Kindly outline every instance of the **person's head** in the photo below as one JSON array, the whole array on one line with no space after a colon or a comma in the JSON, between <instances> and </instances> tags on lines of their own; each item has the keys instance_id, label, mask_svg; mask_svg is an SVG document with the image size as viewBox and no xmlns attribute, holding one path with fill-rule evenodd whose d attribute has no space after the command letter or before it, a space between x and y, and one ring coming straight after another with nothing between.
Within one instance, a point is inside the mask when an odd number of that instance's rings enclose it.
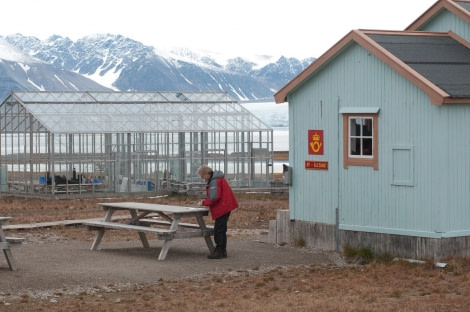
<instances>
[{"instance_id":1,"label":"person's head","mask_svg":"<svg viewBox=\"0 0 470 312\"><path fill-rule=\"evenodd\" d=\"M199 176L203 179L207 180L210 179L211 173L213 172L212 168L206 165L202 165L198 168L197 172L198 176Z\"/></svg>"}]
</instances>

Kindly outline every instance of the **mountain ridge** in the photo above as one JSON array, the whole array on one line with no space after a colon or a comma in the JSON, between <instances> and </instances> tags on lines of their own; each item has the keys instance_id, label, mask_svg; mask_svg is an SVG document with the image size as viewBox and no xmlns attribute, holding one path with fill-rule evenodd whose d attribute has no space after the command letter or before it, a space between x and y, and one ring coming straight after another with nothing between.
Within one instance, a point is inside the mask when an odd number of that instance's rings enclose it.
<instances>
[{"instance_id":1,"label":"mountain ridge","mask_svg":"<svg viewBox=\"0 0 470 312\"><path fill-rule=\"evenodd\" d=\"M0 38L0 96L3 101L12 91L19 90L70 90L74 91L81 90L88 90L92 91L105 90L109 90L96 82L78 74L57 68L18 49L12 46L7 42Z\"/></svg>"},{"instance_id":2,"label":"mountain ridge","mask_svg":"<svg viewBox=\"0 0 470 312\"><path fill-rule=\"evenodd\" d=\"M160 48L145 45L137 41L120 35L104 34L97 34L84 37L74 41L68 38L54 35L45 40L14 34L2 38L21 51L58 69L75 73L90 79L106 88L118 91L181 91L179 90L208 92L215 91L225 91L241 102L272 101L274 93L315 60L313 57L302 60L282 56L273 62L271 56L265 56L258 57L265 63L249 60L243 57L237 57L226 60L225 64L210 55L203 55L188 49L171 50L165 53L157 54Z\"/></svg>"}]
</instances>

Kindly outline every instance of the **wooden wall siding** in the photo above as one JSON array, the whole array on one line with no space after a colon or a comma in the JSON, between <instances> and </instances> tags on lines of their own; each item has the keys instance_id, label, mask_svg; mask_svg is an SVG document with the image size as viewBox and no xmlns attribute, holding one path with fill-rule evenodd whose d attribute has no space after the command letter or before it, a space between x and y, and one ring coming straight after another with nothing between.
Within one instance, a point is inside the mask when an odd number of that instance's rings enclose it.
<instances>
[{"instance_id":1,"label":"wooden wall siding","mask_svg":"<svg viewBox=\"0 0 470 312\"><path fill-rule=\"evenodd\" d=\"M291 218L298 220L315 220L322 223L335 224L335 209L338 205L338 199L335 191L338 187L338 122L339 118L338 111L338 99L335 93L331 91L331 81L323 78L318 80L318 84L312 88L310 83L299 92L294 94L293 105L289 104L289 116L293 116L289 140L290 148L289 162L293 168L293 182L295 186L289 196L290 202L290 207L297 207L301 208L291 210ZM324 155L308 155L308 133L309 129L317 129L324 130ZM328 161L329 167L328 171L320 170L305 170L305 160Z\"/></svg>"},{"instance_id":2,"label":"wooden wall siding","mask_svg":"<svg viewBox=\"0 0 470 312\"><path fill-rule=\"evenodd\" d=\"M330 224L335 224L335 209L339 207L341 229L433 237L458 234L449 233L457 229L464 235L470 235L470 112L470 105L447 105L439 107L431 104L426 94L358 45L351 45L343 51L341 56L331 62L326 70L320 71L300 88L289 95L289 113L292 121L290 135L290 163L293 168L293 182L295 187L291 188L290 203L291 219ZM356 167L342 168L342 125L339 112L339 107L379 107L379 171L369 167ZM393 182L393 166L410 166L404 159L393 157L396 147L406 147L413 151L412 185L398 185ZM323 156L307 155L307 129L324 129L325 152ZM305 160L321 160L330 162L328 171L305 170L304 165Z\"/></svg>"},{"instance_id":3,"label":"wooden wall siding","mask_svg":"<svg viewBox=\"0 0 470 312\"><path fill-rule=\"evenodd\" d=\"M438 166L442 170L433 172L433 180L438 182L432 186L433 207L441 217L438 227L444 237L450 237L464 235L470 235L470 228L469 224L470 216L470 126L470 105L463 105L459 106L445 106L443 110L439 110L434 116L434 122L447 124L446 131L440 132L437 128L432 128L434 138L441 140L442 145L436 144L432 147L438 150L441 145L441 160L437 156L433 158L433 166ZM470 42L470 25L449 11L445 10L420 30L446 32L450 30Z\"/></svg>"},{"instance_id":4,"label":"wooden wall siding","mask_svg":"<svg viewBox=\"0 0 470 312\"><path fill-rule=\"evenodd\" d=\"M434 147L440 151L433 160L433 166L440 168L441 177L435 176L437 183L433 185L433 201L442 205L434 207L443 211L443 217L440 225L443 232L456 231L461 232L466 235L470 235L470 125L470 105L464 105L455 107L447 107L443 110L441 115L436 116L436 122L443 122L446 127L445 135L440 136L442 144L434 142ZM442 196L438 201L437 195L442 188L446 197ZM434 133L438 136L438 130L434 128Z\"/></svg>"},{"instance_id":5,"label":"wooden wall siding","mask_svg":"<svg viewBox=\"0 0 470 312\"><path fill-rule=\"evenodd\" d=\"M420 31L441 32L447 32L451 30L459 36L463 38L467 41L470 41L470 26L464 21L457 16L450 12L446 10L444 10L437 16L429 22L424 25L419 29Z\"/></svg>"}]
</instances>

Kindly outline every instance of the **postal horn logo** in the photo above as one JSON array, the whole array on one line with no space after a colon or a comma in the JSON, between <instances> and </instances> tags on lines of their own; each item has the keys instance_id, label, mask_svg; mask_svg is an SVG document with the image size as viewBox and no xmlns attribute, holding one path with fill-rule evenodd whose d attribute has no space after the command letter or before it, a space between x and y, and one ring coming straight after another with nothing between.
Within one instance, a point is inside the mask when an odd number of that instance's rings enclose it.
<instances>
[{"instance_id":1,"label":"postal horn logo","mask_svg":"<svg viewBox=\"0 0 470 312\"><path fill-rule=\"evenodd\" d=\"M324 143L323 130L308 130L308 139L309 137L308 146L308 153L310 154L323 155L324 145Z\"/></svg>"}]
</instances>

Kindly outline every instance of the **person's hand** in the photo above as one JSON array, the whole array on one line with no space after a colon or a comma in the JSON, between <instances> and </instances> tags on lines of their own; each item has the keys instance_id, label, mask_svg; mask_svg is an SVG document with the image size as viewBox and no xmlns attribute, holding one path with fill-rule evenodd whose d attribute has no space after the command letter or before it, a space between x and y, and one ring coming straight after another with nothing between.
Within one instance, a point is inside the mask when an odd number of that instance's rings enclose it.
<instances>
[{"instance_id":1,"label":"person's hand","mask_svg":"<svg viewBox=\"0 0 470 312\"><path fill-rule=\"evenodd\" d=\"M199 206L202 206L203 204L203 200L200 200L198 203Z\"/></svg>"}]
</instances>

